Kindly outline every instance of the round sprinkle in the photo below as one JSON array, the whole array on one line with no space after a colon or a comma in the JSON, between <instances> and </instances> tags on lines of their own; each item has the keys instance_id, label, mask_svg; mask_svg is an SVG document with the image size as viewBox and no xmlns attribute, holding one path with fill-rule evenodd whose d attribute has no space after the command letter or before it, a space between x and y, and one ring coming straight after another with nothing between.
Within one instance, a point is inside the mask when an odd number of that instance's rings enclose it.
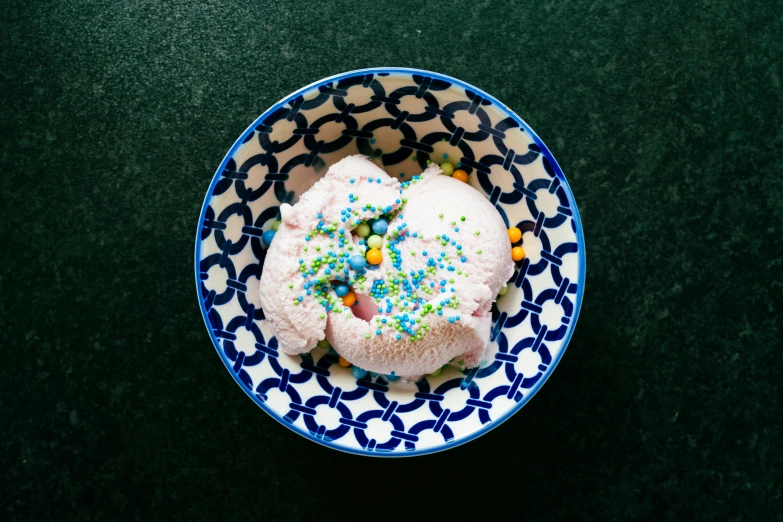
<instances>
[{"instance_id":1,"label":"round sprinkle","mask_svg":"<svg viewBox=\"0 0 783 522\"><path fill-rule=\"evenodd\" d=\"M348 262L352 269L358 271L364 269L366 266L366 261L364 257L360 255L356 254L351 256Z\"/></svg>"},{"instance_id":2,"label":"round sprinkle","mask_svg":"<svg viewBox=\"0 0 783 522\"><path fill-rule=\"evenodd\" d=\"M349 291L346 295L342 297L342 301L344 306L352 306L356 301L356 295L353 291Z\"/></svg>"},{"instance_id":3,"label":"round sprinkle","mask_svg":"<svg viewBox=\"0 0 783 522\"><path fill-rule=\"evenodd\" d=\"M364 222L361 222L356 228L356 232L359 237L367 237L370 233L370 228L368 224Z\"/></svg>"},{"instance_id":4,"label":"round sprinkle","mask_svg":"<svg viewBox=\"0 0 783 522\"><path fill-rule=\"evenodd\" d=\"M379 249L383 246L383 242L382 238L378 235L371 235L367 240L367 245L372 249Z\"/></svg>"},{"instance_id":5,"label":"round sprinkle","mask_svg":"<svg viewBox=\"0 0 783 522\"><path fill-rule=\"evenodd\" d=\"M269 246L270 246L275 236L275 231L273 230L268 230L263 233L262 238L263 243L268 247Z\"/></svg>"},{"instance_id":6,"label":"round sprinkle","mask_svg":"<svg viewBox=\"0 0 783 522\"><path fill-rule=\"evenodd\" d=\"M463 223L466 219L466 217L465 216L461 216L460 219Z\"/></svg>"},{"instance_id":7,"label":"round sprinkle","mask_svg":"<svg viewBox=\"0 0 783 522\"><path fill-rule=\"evenodd\" d=\"M498 295L498 296L502 296L506 294L508 292L508 288L507 284L504 284L502 288L499 290Z\"/></svg>"},{"instance_id":8,"label":"round sprinkle","mask_svg":"<svg viewBox=\"0 0 783 522\"><path fill-rule=\"evenodd\" d=\"M282 224L280 220L277 220L272 223L271 228L273 231L277 231L278 230L280 225Z\"/></svg>"},{"instance_id":9,"label":"round sprinkle","mask_svg":"<svg viewBox=\"0 0 783 522\"><path fill-rule=\"evenodd\" d=\"M366 258L367 262L373 265L377 265L381 263L382 259L382 254L379 249L375 248L371 248L366 254Z\"/></svg>"},{"instance_id":10,"label":"round sprinkle","mask_svg":"<svg viewBox=\"0 0 783 522\"><path fill-rule=\"evenodd\" d=\"M442 170L444 175L451 176L455 170L453 165L451 163L447 162L443 162L440 166L441 170Z\"/></svg>"},{"instance_id":11,"label":"round sprinkle","mask_svg":"<svg viewBox=\"0 0 783 522\"><path fill-rule=\"evenodd\" d=\"M519 228L513 227L508 229L508 236L511 243L516 243L520 241L522 237L522 234Z\"/></svg>"},{"instance_id":12,"label":"round sprinkle","mask_svg":"<svg viewBox=\"0 0 783 522\"><path fill-rule=\"evenodd\" d=\"M353 366L352 371L353 374L355 378L360 379L364 378L367 374L368 373L367 371L356 366Z\"/></svg>"},{"instance_id":13,"label":"round sprinkle","mask_svg":"<svg viewBox=\"0 0 783 522\"><path fill-rule=\"evenodd\" d=\"M347 368L353 365L349 362L341 356L339 356L338 363L341 367Z\"/></svg>"},{"instance_id":14,"label":"round sprinkle","mask_svg":"<svg viewBox=\"0 0 783 522\"><path fill-rule=\"evenodd\" d=\"M525 258L525 253L522 247L517 246L513 248L512 249L511 253L513 261L520 261Z\"/></svg>"},{"instance_id":15,"label":"round sprinkle","mask_svg":"<svg viewBox=\"0 0 783 522\"><path fill-rule=\"evenodd\" d=\"M468 174L464 170L461 169L455 170L451 177L453 178L463 182L467 183L469 178Z\"/></svg>"},{"instance_id":16,"label":"round sprinkle","mask_svg":"<svg viewBox=\"0 0 783 522\"><path fill-rule=\"evenodd\" d=\"M373 232L378 235L382 235L386 233L388 229L388 222L384 219L378 219L373 223L372 228Z\"/></svg>"},{"instance_id":17,"label":"round sprinkle","mask_svg":"<svg viewBox=\"0 0 783 522\"><path fill-rule=\"evenodd\" d=\"M347 295L350 290L350 288L345 284L340 284L335 287L335 292L338 297L343 297Z\"/></svg>"}]
</instances>

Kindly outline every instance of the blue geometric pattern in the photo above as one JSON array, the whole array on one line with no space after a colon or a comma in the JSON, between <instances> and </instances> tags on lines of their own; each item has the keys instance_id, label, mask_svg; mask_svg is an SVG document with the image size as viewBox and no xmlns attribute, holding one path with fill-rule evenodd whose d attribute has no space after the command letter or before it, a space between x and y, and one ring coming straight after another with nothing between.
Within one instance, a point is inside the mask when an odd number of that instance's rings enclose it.
<instances>
[{"instance_id":1,"label":"blue geometric pattern","mask_svg":"<svg viewBox=\"0 0 783 522\"><path fill-rule=\"evenodd\" d=\"M228 369L252 399L276 419L306 437L340 450L361 454L400 456L428 453L452 447L483 434L516 412L544 383L563 354L574 329L582 298L585 276L584 242L578 211L564 175L545 145L519 117L489 95L461 81L434 73L410 69L370 69L341 74L302 89L272 107L247 129L229 152L214 177L202 209L196 243L195 266L200 305L214 345ZM520 263L507 292L493 308L492 351L482 367L463 372L453 368L415 383L391 382L372 374L359 379L337 364L337 355L316 349L309 354L292 357L280 352L259 305L258 289L266 253L260 238L278 216L281 203L292 203L324 173L327 167L347 155L364 153L400 180L422 171L429 161L441 162L444 155L470 174L470 184L487 196L508 225L522 230L526 258Z\"/></svg>"}]
</instances>

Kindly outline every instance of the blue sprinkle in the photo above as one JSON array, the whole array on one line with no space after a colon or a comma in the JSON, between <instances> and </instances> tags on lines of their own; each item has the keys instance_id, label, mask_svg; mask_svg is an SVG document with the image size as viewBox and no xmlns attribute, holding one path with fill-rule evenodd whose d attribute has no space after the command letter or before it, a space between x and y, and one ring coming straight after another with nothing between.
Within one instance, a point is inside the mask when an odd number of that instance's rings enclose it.
<instances>
[{"instance_id":1,"label":"blue sprinkle","mask_svg":"<svg viewBox=\"0 0 783 522\"><path fill-rule=\"evenodd\" d=\"M377 330L376 333L376 335L381 335L382 333L382 331L381 330Z\"/></svg>"},{"instance_id":2,"label":"blue sprinkle","mask_svg":"<svg viewBox=\"0 0 783 522\"><path fill-rule=\"evenodd\" d=\"M352 372L355 378L360 379L364 378L367 374L368 373L367 371L356 366L352 367Z\"/></svg>"},{"instance_id":3,"label":"blue sprinkle","mask_svg":"<svg viewBox=\"0 0 783 522\"><path fill-rule=\"evenodd\" d=\"M355 182L354 178L352 178L348 181L353 184Z\"/></svg>"},{"instance_id":4,"label":"blue sprinkle","mask_svg":"<svg viewBox=\"0 0 783 522\"><path fill-rule=\"evenodd\" d=\"M299 302L303 301L303 297L301 296L299 296L298 299L298 301L301 301Z\"/></svg>"},{"instance_id":5,"label":"blue sprinkle","mask_svg":"<svg viewBox=\"0 0 783 522\"><path fill-rule=\"evenodd\" d=\"M397 340L400 340L401 339L401 335L399 334L397 334L396 337Z\"/></svg>"},{"instance_id":6,"label":"blue sprinkle","mask_svg":"<svg viewBox=\"0 0 783 522\"><path fill-rule=\"evenodd\" d=\"M466 260L466 257L464 256L463 256L459 259L463 262L467 261Z\"/></svg>"},{"instance_id":7,"label":"blue sprinkle","mask_svg":"<svg viewBox=\"0 0 783 522\"><path fill-rule=\"evenodd\" d=\"M438 313L439 316L442 316L442 310L439 310Z\"/></svg>"},{"instance_id":8,"label":"blue sprinkle","mask_svg":"<svg viewBox=\"0 0 783 522\"><path fill-rule=\"evenodd\" d=\"M441 293L445 293L446 289L445 291L445 288L441 288L440 291Z\"/></svg>"},{"instance_id":9,"label":"blue sprinkle","mask_svg":"<svg viewBox=\"0 0 783 522\"><path fill-rule=\"evenodd\" d=\"M449 323L454 323L454 318L452 317L449 318Z\"/></svg>"}]
</instances>

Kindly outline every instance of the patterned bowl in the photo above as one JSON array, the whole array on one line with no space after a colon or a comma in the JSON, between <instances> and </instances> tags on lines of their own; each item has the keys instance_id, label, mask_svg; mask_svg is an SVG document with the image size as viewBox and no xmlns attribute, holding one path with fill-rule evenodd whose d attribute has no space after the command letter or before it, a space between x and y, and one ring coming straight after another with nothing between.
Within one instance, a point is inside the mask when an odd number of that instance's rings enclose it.
<instances>
[{"instance_id":1,"label":"patterned bowl","mask_svg":"<svg viewBox=\"0 0 783 522\"><path fill-rule=\"evenodd\" d=\"M457 79L422 70L395 68L376 68L343 73L306 86L269 108L242 134L224 158L211 183L201 210L195 248L195 273L200 307L215 349L238 384L268 414L302 436L332 448L358 454L388 456L422 455L454 447L484 434L519 410L546 381L566 349L578 316L585 279L584 240L577 207L563 173L545 145L521 118L492 96ZM389 174L402 179L421 172L429 159L440 160L445 153L470 174L470 184L486 195L508 224L522 230L526 257L520 264L507 292L493 308L492 355L483 367L463 372L453 367L417 383L389 382L381 376L354 377L351 370L338 366L336 354L317 349L303 356L288 356L280 351L259 304L258 288L265 257L261 236L277 218L280 203L293 203L338 159L359 153L375 158Z\"/></svg>"}]
</instances>

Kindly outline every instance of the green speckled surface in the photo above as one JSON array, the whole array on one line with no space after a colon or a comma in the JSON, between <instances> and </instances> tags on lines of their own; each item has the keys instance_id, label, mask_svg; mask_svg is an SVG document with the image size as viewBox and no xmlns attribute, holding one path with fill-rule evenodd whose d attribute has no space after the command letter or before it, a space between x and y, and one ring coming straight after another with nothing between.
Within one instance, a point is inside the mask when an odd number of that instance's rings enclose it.
<instances>
[{"instance_id":1,"label":"green speckled surface","mask_svg":"<svg viewBox=\"0 0 783 522\"><path fill-rule=\"evenodd\" d=\"M564 2L397 2L37 1L4 1L0 22L0 198L2 205L0 283L2 350L0 513L3 520L347 520L421 511L437 519L492 520L508 509L524 520L782 520L783 493L782 362L783 221L783 19L779 3L742 1ZM413 460L379 461L339 454L297 437L258 409L237 387L213 350L199 313L192 275L192 250L200 205L214 170L236 137L270 104L307 83L344 70L383 64L443 71L494 94L524 117L550 147L568 176L580 207L588 246L588 289L576 333L560 366L535 399L507 423L475 442L442 454Z\"/></svg>"}]
</instances>

